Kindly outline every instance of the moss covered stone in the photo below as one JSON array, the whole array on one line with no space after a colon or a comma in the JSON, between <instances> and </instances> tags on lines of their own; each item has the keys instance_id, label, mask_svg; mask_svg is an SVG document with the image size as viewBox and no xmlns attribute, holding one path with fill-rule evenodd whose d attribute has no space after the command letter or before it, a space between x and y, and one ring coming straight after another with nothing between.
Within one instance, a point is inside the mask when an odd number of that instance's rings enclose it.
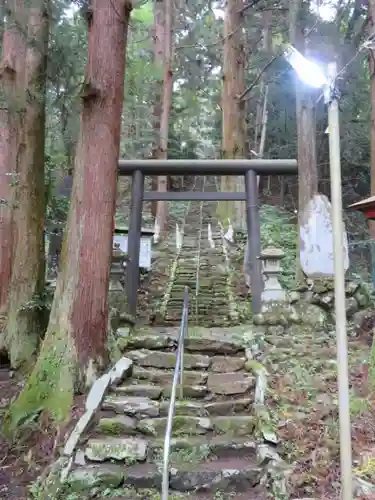
<instances>
[{"instance_id":1,"label":"moss covered stone","mask_svg":"<svg viewBox=\"0 0 375 500\"><path fill-rule=\"evenodd\" d=\"M176 339L172 338L168 335L160 334L145 334L141 335L132 335L125 338L120 338L119 343L121 350L135 350L139 349L160 350L173 347L176 347L177 343Z\"/></svg>"},{"instance_id":2,"label":"moss covered stone","mask_svg":"<svg viewBox=\"0 0 375 500\"><path fill-rule=\"evenodd\" d=\"M253 416L235 416L231 417L221 417L211 418L212 422L215 432L219 434L224 434L228 436L252 436L256 425L256 418Z\"/></svg>"},{"instance_id":3,"label":"moss covered stone","mask_svg":"<svg viewBox=\"0 0 375 500\"><path fill-rule=\"evenodd\" d=\"M101 433L109 435L115 435L134 434L136 429L137 421L136 419L125 415L118 415L114 417L104 417L99 420L98 425L98 429Z\"/></svg>"},{"instance_id":4,"label":"moss covered stone","mask_svg":"<svg viewBox=\"0 0 375 500\"><path fill-rule=\"evenodd\" d=\"M89 440L85 449L85 455L87 459L97 462L102 462L109 459L120 460L132 463L138 461L143 461L146 459L148 447L148 441L140 438L121 438L110 437L102 439L98 438Z\"/></svg>"},{"instance_id":5,"label":"moss covered stone","mask_svg":"<svg viewBox=\"0 0 375 500\"><path fill-rule=\"evenodd\" d=\"M207 431L213 429L210 420L206 418L201 418L185 416L175 416L173 420L173 436L182 435L196 435L205 434ZM159 418L155 419L145 419L139 422L137 427L138 431L148 436L161 437L165 435L165 433L167 418Z\"/></svg>"},{"instance_id":6,"label":"moss covered stone","mask_svg":"<svg viewBox=\"0 0 375 500\"><path fill-rule=\"evenodd\" d=\"M207 416L207 412L203 403L200 403L187 400L177 400L175 404L175 416L184 416L205 417ZM163 401L160 406L160 416L164 417L168 415L170 405L170 401Z\"/></svg>"},{"instance_id":7,"label":"moss covered stone","mask_svg":"<svg viewBox=\"0 0 375 500\"><path fill-rule=\"evenodd\" d=\"M116 488L123 482L125 470L123 466L111 464L91 465L73 470L69 475L68 480L66 485L70 492L78 492L89 491L96 487L109 487Z\"/></svg>"},{"instance_id":8,"label":"moss covered stone","mask_svg":"<svg viewBox=\"0 0 375 500\"><path fill-rule=\"evenodd\" d=\"M127 352L127 356L140 366L147 367L151 367L165 369L174 369L176 364L176 353L163 352L153 351L145 349L141 349L139 350ZM205 369L209 367L211 362L210 357L197 354L184 354L184 368L189 369L198 369L202 368Z\"/></svg>"},{"instance_id":9,"label":"moss covered stone","mask_svg":"<svg viewBox=\"0 0 375 500\"><path fill-rule=\"evenodd\" d=\"M151 368L149 369L139 366L134 366L133 371L133 379L146 380L152 383L159 384L162 386L167 386L172 384L173 376L173 371L166 371L159 369L155 369ZM184 384L189 385L204 385L207 381L208 374L200 371L196 371L184 370Z\"/></svg>"}]
</instances>

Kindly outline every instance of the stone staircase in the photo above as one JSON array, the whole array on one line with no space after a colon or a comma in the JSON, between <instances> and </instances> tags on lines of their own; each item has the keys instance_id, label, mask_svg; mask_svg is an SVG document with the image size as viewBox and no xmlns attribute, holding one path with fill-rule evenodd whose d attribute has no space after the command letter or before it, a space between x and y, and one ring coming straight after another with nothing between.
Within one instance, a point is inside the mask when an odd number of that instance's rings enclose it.
<instances>
[{"instance_id":1,"label":"stone staircase","mask_svg":"<svg viewBox=\"0 0 375 500\"><path fill-rule=\"evenodd\" d=\"M232 324L237 318L234 312L235 306L231 304L230 295L229 271L227 267L222 248L222 239L219 232L214 234L215 248L210 248L207 236L207 228L202 231L199 248L199 236L185 235L182 248L178 260L176 272L169 298L166 304L165 324L176 323L180 320L185 285L189 290L189 319L191 323L207 326L223 326Z\"/></svg>"},{"instance_id":2,"label":"stone staircase","mask_svg":"<svg viewBox=\"0 0 375 500\"><path fill-rule=\"evenodd\" d=\"M192 331L185 341L183 395L176 403L172 434L170 462L170 491L175 492L194 492L194 498L217 498L217 492L249 492L244 498L265 498L265 479L269 473L268 465L279 457L272 445L265 445L259 434L254 401L255 378L251 371L250 351L244 345L243 328L234 333L227 329ZM68 479L72 491L101 487L127 487L136 494L137 489L160 490L162 471L164 441L177 348L178 328L163 328L144 332L121 340L124 356L130 361L126 376L111 386L102 401L89 430L82 435L75 450L74 463ZM249 495L258 488L264 492L256 496ZM213 496L199 496L201 491Z\"/></svg>"}]
</instances>

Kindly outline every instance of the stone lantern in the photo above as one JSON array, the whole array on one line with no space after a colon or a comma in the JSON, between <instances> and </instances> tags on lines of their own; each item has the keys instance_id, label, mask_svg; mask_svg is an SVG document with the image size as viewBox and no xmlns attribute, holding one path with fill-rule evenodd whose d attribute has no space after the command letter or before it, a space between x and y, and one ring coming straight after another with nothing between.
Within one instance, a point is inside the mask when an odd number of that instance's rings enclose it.
<instances>
[{"instance_id":1,"label":"stone lantern","mask_svg":"<svg viewBox=\"0 0 375 500\"><path fill-rule=\"evenodd\" d=\"M120 250L120 246L117 242L113 244L112 260L110 272L109 297L110 307L118 309L121 313L126 308L126 304L124 288L122 282L124 279L124 264L126 260L126 254Z\"/></svg>"},{"instance_id":2,"label":"stone lantern","mask_svg":"<svg viewBox=\"0 0 375 500\"><path fill-rule=\"evenodd\" d=\"M282 270L281 265L281 260L285 255L281 249L272 247L268 247L261 252L260 258L263 263L264 287L261 298L262 302L282 302L286 301L286 292L282 288L278 278Z\"/></svg>"}]
</instances>

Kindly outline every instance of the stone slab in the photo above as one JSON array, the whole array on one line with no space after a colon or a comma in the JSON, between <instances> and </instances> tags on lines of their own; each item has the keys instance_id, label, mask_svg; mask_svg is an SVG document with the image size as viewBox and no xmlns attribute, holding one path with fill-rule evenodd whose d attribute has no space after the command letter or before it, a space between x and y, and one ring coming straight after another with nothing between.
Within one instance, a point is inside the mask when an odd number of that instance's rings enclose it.
<instances>
[{"instance_id":1,"label":"stone slab","mask_svg":"<svg viewBox=\"0 0 375 500\"><path fill-rule=\"evenodd\" d=\"M114 391L118 394L130 396L147 398L155 400L159 399L163 390L162 387L154 385L138 384L133 384L131 385L122 385L115 388Z\"/></svg>"},{"instance_id":2,"label":"stone slab","mask_svg":"<svg viewBox=\"0 0 375 500\"><path fill-rule=\"evenodd\" d=\"M114 460L125 461L128 463L133 463L136 461L143 461L146 459L148 448L148 441L140 438L109 438L101 438L89 439L85 451L86 458L91 461L100 462L113 459Z\"/></svg>"},{"instance_id":3,"label":"stone slab","mask_svg":"<svg viewBox=\"0 0 375 500\"><path fill-rule=\"evenodd\" d=\"M186 416L175 416L173 420L173 436L182 435L199 435L204 434L213 428L210 420L206 418L201 418ZM164 437L168 418L164 417L163 418L147 419L142 420L139 422L137 427L138 431L147 436L160 437Z\"/></svg>"},{"instance_id":4,"label":"stone slab","mask_svg":"<svg viewBox=\"0 0 375 500\"><path fill-rule=\"evenodd\" d=\"M198 399L203 398L209 393L207 386L197 385L198 386L183 385L183 397L187 398ZM163 391L163 397L170 399L171 395L172 387L168 385ZM180 394L180 384L176 387L177 393L178 398Z\"/></svg>"},{"instance_id":5,"label":"stone slab","mask_svg":"<svg viewBox=\"0 0 375 500\"><path fill-rule=\"evenodd\" d=\"M235 354L241 351L244 351L244 348L241 343L234 340L228 340L223 338L219 338L214 336L208 336L200 337L187 337L185 340L185 350L193 352L204 352L218 354ZM212 297L210 299L212 302Z\"/></svg>"},{"instance_id":6,"label":"stone slab","mask_svg":"<svg viewBox=\"0 0 375 500\"><path fill-rule=\"evenodd\" d=\"M225 356L214 356L211 365L210 369L212 372L219 373L235 372L240 370L244 368L245 358L241 357Z\"/></svg>"},{"instance_id":7,"label":"stone slab","mask_svg":"<svg viewBox=\"0 0 375 500\"><path fill-rule=\"evenodd\" d=\"M158 369L147 369L140 366L134 366L133 371L133 378L135 379L146 380L150 382L164 386L172 384L173 376L173 371L166 371ZM204 385L207 381L208 373L201 372L195 371L184 370L184 384L189 385Z\"/></svg>"},{"instance_id":8,"label":"stone slab","mask_svg":"<svg viewBox=\"0 0 375 500\"><path fill-rule=\"evenodd\" d=\"M228 436L241 436L252 437L256 424L256 418L253 416L220 416L218 417L211 417L211 421L213 425L214 431L218 434L224 434Z\"/></svg>"},{"instance_id":9,"label":"stone slab","mask_svg":"<svg viewBox=\"0 0 375 500\"><path fill-rule=\"evenodd\" d=\"M244 398L236 400L231 399L223 401L219 401L208 403L204 405L204 409L209 416L227 416L242 413L249 413L254 399L248 398Z\"/></svg>"},{"instance_id":10,"label":"stone slab","mask_svg":"<svg viewBox=\"0 0 375 500\"><path fill-rule=\"evenodd\" d=\"M96 487L109 487L116 488L123 482L125 470L122 466L111 464L102 464L100 465L90 465L73 469L68 476L68 480L70 489L75 492L86 491Z\"/></svg>"},{"instance_id":11,"label":"stone slab","mask_svg":"<svg viewBox=\"0 0 375 500\"><path fill-rule=\"evenodd\" d=\"M159 416L159 403L149 398L115 395L109 395L104 400L102 404L102 410L112 410L120 414L125 414L139 418L155 417Z\"/></svg>"},{"instance_id":12,"label":"stone slab","mask_svg":"<svg viewBox=\"0 0 375 500\"><path fill-rule=\"evenodd\" d=\"M131 351L127 352L127 356L140 366L166 369L174 369L176 362L176 353L162 352L140 349L142 350ZM207 356L196 354L184 354L184 369L206 369L210 366L211 358Z\"/></svg>"},{"instance_id":13,"label":"stone slab","mask_svg":"<svg viewBox=\"0 0 375 500\"><path fill-rule=\"evenodd\" d=\"M175 404L175 416L186 416L205 417L209 415L205 408L204 404L196 402L184 400L177 400ZM170 401L163 401L160 405L160 416L165 418L168 414L170 405Z\"/></svg>"},{"instance_id":14,"label":"stone slab","mask_svg":"<svg viewBox=\"0 0 375 500\"><path fill-rule=\"evenodd\" d=\"M232 373L214 374L209 373L207 384L208 389L213 393L219 395L231 395L244 394L248 391L253 387L255 382L254 378L243 373L237 372Z\"/></svg>"},{"instance_id":15,"label":"stone slab","mask_svg":"<svg viewBox=\"0 0 375 500\"><path fill-rule=\"evenodd\" d=\"M161 350L177 346L177 340L169 335L163 334L144 334L142 335L132 335L128 337L121 339L121 344L120 346L121 350L136 350L140 349L157 350Z\"/></svg>"},{"instance_id":16,"label":"stone slab","mask_svg":"<svg viewBox=\"0 0 375 500\"><path fill-rule=\"evenodd\" d=\"M117 436L122 435L130 435L136 433L137 419L130 417L126 415L117 415L113 417L104 417L100 419L97 426L99 431L104 434Z\"/></svg>"}]
</instances>

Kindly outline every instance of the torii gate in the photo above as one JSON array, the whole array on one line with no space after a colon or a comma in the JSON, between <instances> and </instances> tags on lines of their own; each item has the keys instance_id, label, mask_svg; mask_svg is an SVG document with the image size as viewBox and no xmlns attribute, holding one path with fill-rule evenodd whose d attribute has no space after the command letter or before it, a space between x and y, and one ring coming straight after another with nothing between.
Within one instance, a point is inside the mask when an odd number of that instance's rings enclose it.
<instances>
[{"instance_id":1,"label":"torii gate","mask_svg":"<svg viewBox=\"0 0 375 500\"><path fill-rule=\"evenodd\" d=\"M126 291L129 314L136 318L137 298L139 282L139 259L143 201L246 201L247 209L247 228L251 267L250 271L252 291L252 306L254 314L259 312L261 307L261 295L263 287L261 264L259 259L261 250L259 204L257 176L284 175L297 175L297 160L269 160L154 160L123 160L119 159L119 176L132 176L131 198L128 239L128 251ZM245 192L170 192L144 191L144 177L147 175L157 176L176 175L202 176L206 175L219 176L245 176Z\"/></svg>"}]
</instances>

